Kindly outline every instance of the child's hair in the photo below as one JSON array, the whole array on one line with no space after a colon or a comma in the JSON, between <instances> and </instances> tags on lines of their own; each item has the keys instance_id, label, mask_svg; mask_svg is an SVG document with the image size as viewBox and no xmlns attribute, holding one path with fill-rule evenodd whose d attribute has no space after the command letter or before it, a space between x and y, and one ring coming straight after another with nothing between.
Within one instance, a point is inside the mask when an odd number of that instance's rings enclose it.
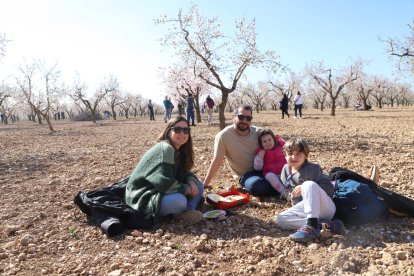
<instances>
[{"instance_id":1,"label":"child's hair","mask_svg":"<svg viewBox=\"0 0 414 276\"><path fill-rule=\"evenodd\" d=\"M270 135L272 138L274 142L274 148L275 148L280 145L279 144L278 139L277 141L275 134L271 131L273 130L267 129L265 129L261 131L258 138L258 142L261 148L263 148L263 147L262 143L261 138L266 135Z\"/></svg>"},{"instance_id":2,"label":"child's hair","mask_svg":"<svg viewBox=\"0 0 414 276\"><path fill-rule=\"evenodd\" d=\"M301 137L295 137L297 138L292 138L286 141L286 142L283 147L283 150L285 154L290 154L294 151L302 152L303 153L307 156L309 155L310 151L309 145L308 144L306 140Z\"/></svg>"}]
</instances>

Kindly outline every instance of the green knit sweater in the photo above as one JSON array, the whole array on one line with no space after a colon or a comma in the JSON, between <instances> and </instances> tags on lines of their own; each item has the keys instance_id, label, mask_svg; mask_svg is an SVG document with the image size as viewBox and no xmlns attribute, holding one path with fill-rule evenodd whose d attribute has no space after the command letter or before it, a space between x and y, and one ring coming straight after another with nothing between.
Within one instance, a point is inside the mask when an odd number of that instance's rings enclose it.
<instances>
[{"instance_id":1,"label":"green knit sweater","mask_svg":"<svg viewBox=\"0 0 414 276\"><path fill-rule=\"evenodd\" d=\"M125 200L128 205L135 209L144 211L148 216L152 216L155 222L159 222L159 212L161 199L164 194L179 193L186 195L189 191L189 185L185 184L191 179L197 183L197 178L192 172L184 172L184 184L177 180L177 176L179 168L175 161L175 155L179 153L166 141L161 141L148 150L141 159L130 177L126 189Z\"/></svg>"}]
</instances>

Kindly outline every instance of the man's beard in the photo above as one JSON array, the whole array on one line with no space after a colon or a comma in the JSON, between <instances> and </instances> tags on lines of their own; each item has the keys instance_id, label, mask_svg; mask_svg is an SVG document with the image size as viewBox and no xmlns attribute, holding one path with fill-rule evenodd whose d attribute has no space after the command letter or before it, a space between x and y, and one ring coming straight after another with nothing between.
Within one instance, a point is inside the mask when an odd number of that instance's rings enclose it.
<instances>
[{"instance_id":1,"label":"man's beard","mask_svg":"<svg viewBox=\"0 0 414 276\"><path fill-rule=\"evenodd\" d=\"M243 124L238 123L237 125L236 123L236 128L240 131L247 131L245 130L249 129L249 125Z\"/></svg>"}]
</instances>

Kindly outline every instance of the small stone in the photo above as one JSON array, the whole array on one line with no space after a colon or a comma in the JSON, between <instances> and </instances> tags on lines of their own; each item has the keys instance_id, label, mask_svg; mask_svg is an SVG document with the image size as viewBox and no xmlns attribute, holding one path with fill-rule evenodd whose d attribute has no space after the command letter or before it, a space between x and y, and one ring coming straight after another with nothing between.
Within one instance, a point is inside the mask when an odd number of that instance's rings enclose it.
<instances>
[{"instance_id":1,"label":"small stone","mask_svg":"<svg viewBox=\"0 0 414 276\"><path fill-rule=\"evenodd\" d=\"M24 253L20 253L18 256L18 261L20 262L26 259L26 254Z\"/></svg>"},{"instance_id":2,"label":"small stone","mask_svg":"<svg viewBox=\"0 0 414 276\"><path fill-rule=\"evenodd\" d=\"M131 232L131 235L134 237L141 237L142 235L142 233L140 231L136 230L135 230Z\"/></svg>"},{"instance_id":3,"label":"small stone","mask_svg":"<svg viewBox=\"0 0 414 276\"><path fill-rule=\"evenodd\" d=\"M52 180L48 183L50 186L55 186L59 184L59 181L56 179L54 179Z\"/></svg>"},{"instance_id":4,"label":"small stone","mask_svg":"<svg viewBox=\"0 0 414 276\"><path fill-rule=\"evenodd\" d=\"M104 184L105 181L103 177L97 177L94 179L94 183L97 184Z\"/></svg>"},{"instance_id":5,"label":"small stone","mask_svg":"<svg viewBox=\"0 0 414 276\"><path fill-rule=\"evenodd\" d=\"M34 243L34 237L32 235L28 234L24 235L20 240L20 244L23 246L27 246L32 243Z\"/></svg>"},{"instance_id":6,"label":"small stone","mask_svg":"<svg viewBox=\"0 0 414 276\"><path fill-rule=\"evenodd\" d=\"M73 205L68 203L66 203L62 205L63 208L68 210L73 208Z\"/></svg>"},{"instance_id":7,"label":"small stone","mask_svg":"<svg viewBox=\"0 0 414 276\"><path fill-rule=\"evenodd\" d=\"M197 242L194 248L196 249L194 250L200 251L204 249L206 244L206 240L201 240Z\"/></svg>"},{"instance_id":8,"label":"small stone","mask_svg":"<svg viewBox=\"0 0 414 276\"><path fill-rule=\"evenodd\" d=\"M395 253L398 260L406 260L408 259L408 255L409 255L407 251L396 251Z\"/></svg>"},{"instance_id":9,"label":"small stone","mask_svg":"<svg viewBox=\"0 0 414 276\"><path fill-rule=\"evenodd\" d=\"M118 270L111 271L111 272L106 275L110 276L118 276L122 275L123 272L122 269L118 269Z\"/></svg>"},{"instance_id":10,"label":"small stone","mask_svg":"<svg viewBox=\"0 0 414 276\"><path fill-rule=\"evenodd\" d=\"M313 243L309 245L308 248L308 249L313 250L317 250L319 247L320 246L316 243Z\"/></svg>"},{"instance_id":11,"label":"small stone","mask_svg":"<svg viewBox=\"0 0 414 276\"><path fill-rule=\"evenodd\" d=\"M125 269L132 267L132 264L127 262L122 264L122 268L126 268Z\"/></svg>"},{"instance_id":12,"label":"small stone","mask_svg":"<svg viewBox=\"0 0 414 276\"><path fill-rule=\"evenodd\" d=\"M114 271L119 269L119 264L117 263L113 263L110 267L111 270L115 270Z\"/></svg>"},{"instance_id":13,"label":"small stone","mask_svg":"<svg viewBox=\"0 0 414 276\"><path fill-rule=\"evenodd\" d=\"M206 234L202 234L200 237L201 240L208 240L208 235Z\"/></svg>"},{"instance_id":14,"label":"small stone","mask_svg":"<svg viewBox=\"0 0 414 276\"><path fill-rule=\"evenodd\" d=\"M5 227L5 231L9 237L10 236L13 235L15 232L21 229L21 226L19 225L8 225Z\"/></svg>"}]
</instances>

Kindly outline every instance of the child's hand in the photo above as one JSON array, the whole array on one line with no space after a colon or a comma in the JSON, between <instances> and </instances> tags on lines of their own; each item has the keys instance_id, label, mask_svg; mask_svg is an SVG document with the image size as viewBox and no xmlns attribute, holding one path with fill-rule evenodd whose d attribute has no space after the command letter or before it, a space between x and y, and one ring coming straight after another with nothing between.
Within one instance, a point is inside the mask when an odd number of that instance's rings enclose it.
<instances>
[{"instance_id":1,"label":"child's hand","mask_svg":"<svg viewBox=\"0 0 414 276\"><path fill-rule=\"evenodd\" d=\"M301 185L297 186L293 189L292 194L293 197L297 197L301 196Z\"/></svg>"},{"instance_id":2,"label":"child's hand","mask_svg":"<svg viewBox=\"0 0 414 276\"><path fill-rule=\"evenodd\" d=\"M265 151L264 149L258 152L258 156L262 159L264 159Z\"/></svg>"}]
</instances>

